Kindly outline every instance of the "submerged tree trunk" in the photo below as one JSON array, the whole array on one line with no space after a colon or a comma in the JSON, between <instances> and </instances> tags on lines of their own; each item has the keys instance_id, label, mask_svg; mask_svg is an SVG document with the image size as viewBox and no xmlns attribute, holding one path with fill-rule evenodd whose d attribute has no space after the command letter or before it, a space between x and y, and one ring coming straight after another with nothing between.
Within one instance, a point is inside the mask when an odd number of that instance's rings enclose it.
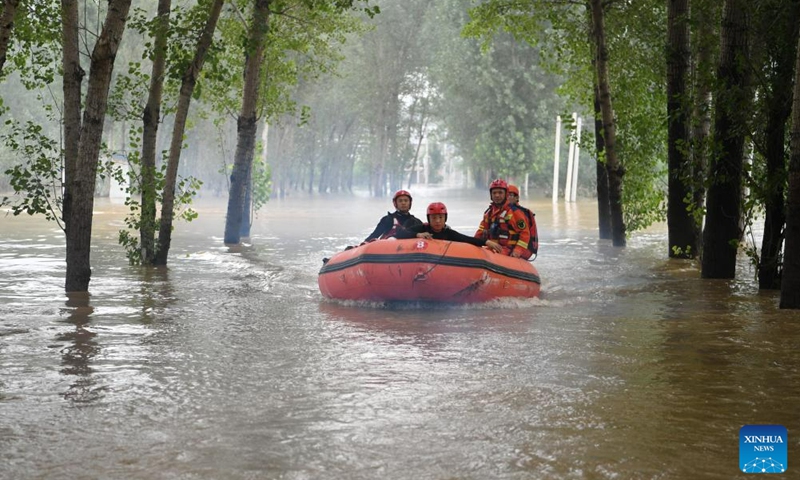
<instances>
[{"instance_id":1,"label":"submerged tree trunk","mask_svg":"<svg viewBox=\"0 0 800 480\"><path fill-rule=\"evenodd\" d=\"M603 131L602 114L599 97L599 89L595 81L594 92L594 125L596 156L596 170L598 213L599 239L611 239L612 237L608 174L605 159L605 144Z\"/></svg>"},{"instance_id":2,"label":"submerged tree trunk","mask_svg":"<svg viewBox=\"0 0 800 480\"><path fill-rule=\"evenodd\" d=\"M140 228L140 243L141 261L143 265L153 264L155 257L156 193L156 164L157 136L159 127L164 76L166 61L166 52L171 4L171 0L159 0L158 4L154 44L154 56L151 75L148 99L143 114L142 150L141 159L141 205Z\"/></svg>"},{"instance_id":3,"label":"submerged tree trunk","mask_svg":"<svg viewBox=\"0 0 800 480\"><path fill-rule=\"evenodd\" d=\"M612 245L624 248L626 244L626 232L623 215L622 194L622 181L624 174L624 170L617 158L615 123L608 76L608 51L606 46L604 24L604 16L602 0L590 0L597 57L597 82L602 116L605 145L606 168L609 176L609 199L612 233Z\"/></svg>"},{"instance_id":4,"label":"submerged tree trunk","mask_svg":"<svg viewBox=\"0 0 800 480\"><path fill-rule=\"evenodd\" d=\"M269 0L256 0L247 42L242 106L237 123L237 144L229 194L223 243L232 245L239 244L246 190L252 167L257 129L257 105L259 90L261 66L263 62L266 36L269 25Z\"/></svg>"},{"instance_id":5,"label":"submerged tree trunk","mask_svg":"<svg viewBox=\"0 0 800 480\"><path fill-rule=\"evenodd\" d=\"M63 77L64 112L63 124L64 132L64 152L65 174L64 193L62 201L62 215L66 233L69 231L73 199L72 188L68 188L67 181L76 178L76 174L81 125L81 86L85 73L80 64L78 6L78 0L62 0L62 39L63 57L62 61Z\"/></svg>"},{"instance_id":6,"label":"submerged tree trunk","mask_svg":"<svg viewBox=\"0 0 800 480\"><path fill-rule=\"evenodd\" d=\"M693 195L693 203L694 221L692 225L694 235L698 242L697 249L699 255L702 251L702 216L705 206L707 169L709 150L708 146L711 127L711 113L713 72L712 63L712 47L716 42L716 37L713 33L713 25L717 21L712 21L708 12L703 9L692 9L693 23L700 26L696 36L694 68L694 98L692 116L692 167L694 172Z\"/></svg>"},{"instance_id":7,"label":"submerged tree trunk","mask_svg":"<svg viewBox=\"0 0 800 480\"><path fill-rule=\"evenodd\" d=\"M791 116L794 67L797 44L785 42L785 38L796 38L798 30L798 2L790 2L790 11L782 11L777 20L771 11L767 16L766 21L772 28L765 35L770 54L769 86L766 90L764 102L766 121L764 132L764 154L766 162L766 185L764 189L764 201L765 207L764 230L758 267L758 281L760 289L780 289L780 256L783 243L784 226L786 221L785 207L786 153L787 122Z\"/></svg>"},{"instance_id":8,"label":"submerged tree trunk","mask_svg":"<svg viewBox=\"0 0 800 480\"><path fill-rule=\"evenodd\" d=\"M170 248L174 214L174 201L178 169L189 108L196 83L204 64L207 52L210 47L223 4L225 0L214 0L210 7L208 18L198 41L193 59L183 74L172 132L165 182L162 194L162 205L159 229L158 244L154 261L154 265L166 265Z\"/></svg>"},{"instance_id":9,"label":"submerged tree trunk","mask_svg":"<svg viewBox=\"0 0 800 480\"><path fill-rule=\"evenodd\" d=\"M599 77L595 74L593 84L594 130L596 158L596 186L598 206L599 239L612 239L612 234L608 170L605 155L605 134L603 130L603 116L600 101ZM594 43L594 51L591 63L593 72L597 72L598 58L598 52L595 40L594 21L590 13L589 22L590 35L588 41ZM558 185L553 186L557 194Z\"/></svg>"},{"instance_id":10,"label":"submerged tree trunk","mask_svg":"<svg viewBox=\"0 0 800 480\"><path fill-rule=\"evenodd\" d=\"M693 258L698 252L698 240L697 233L693 226L695 222L690 206L692 202L692 184L694 180L690 150L690 111L689 92L687 88L690 62L689 11L688 0L669 0L667 4L668 10L667 73L668 163L668 204L667 209L668 231L668 256L678 258Z\"/></svg>"},{"instance_id":11,"label":"submerged tree trunk","mask_svg":"<svg viewBox=\"0 0 800 480\"><path fill-rule=\"evenodd\" d=\"M798 35L798 45L796 55L793 96L792 127L790 139L790 157L788 181L787 216L786 221L783 274L781 283L780 308L785 309L800 309L800 35Z\"/></svg>"},{"instance_id":12,"label":"submerged tree trunk","mask_svg":"<svg viewBox=\"0 0 800 480\"><path fill-rule=\"evenodd\" d=\"M712 160L709 175L710 184L708 192L706 223L703 238L702 277L707 278L734 278L739 240L741 236L740 222L742 195L742 170L744 150L744 134L751 103L751 98L746 63L741 60L748 57L748 28L749 20L747 0L726 0L723 15L720 60L718 70L719 87L717 91L714 126L714 136L717 154Z\"/></svg>"},{"instance_id":13,"label":"submerged tree trunk","mask_svg":"<svg viewBox=\"0 0 800 480\"><path fill-rule=\"evenodd\" d=\"M91 54L90 71L86 96L86 104L78 134L76 158L67 158L65 150L65 163L74 165L67 169L65 183L66 265L66 277L65 288L67 292L87 292L91 276L90 259L92 219L96 177L109 89L115 58L124 29L131 0L110 0L103 27ZM73 102L77 92L73 89L81 83L66 79L66 75L75 75L75 60L77 56L77 39L77 6L73 7L71 0L64 0L65 16L63 20L64 42L64 55L65 73L64 93L66 101ZM75 139L71 138L64 143L74 148ZM75 131L71 128L68 133L75 136Z\"/></svg>"},{"instance_id":14,"label":"submerged tree trunk","mask_svg":"<svg viewBox=\"0 0 800 480\"><path fill-rule=\"evenodd\" d=\"M0 75L2 75L5 62L6 62L9 43L13 29L17 6L18 6L19 0L5 0L2 7L2 14L0 14Z\"/></svg>"},{"instance_id":15,"label":"submerged tree trunk","mask_svg":"<svg viewBox=\"0 0 800 480\"><path fill-rule=\"evenodd\" d=\"M244 200L242 207L242 219L240 227L240 239L249 239L251 230L253 209L252 206L252 165L250 170L248 173L248 177L244 182L245 187Z\"/></svg>"},{"instance_id":16,"label":"submerged tree trunk","mask_svg":"<svg viewBox=\"0 0 800 480\"><path fill-rule=\"evenodd\" d=\"M413 178L414 179L420 152L428 122L428 102L424 100L423 104L419 128L417 132L418 139L411 165L407 186L410 190ZM416 178L416 179L419 184L419 178Z\"/></svg>"}]
</instances>

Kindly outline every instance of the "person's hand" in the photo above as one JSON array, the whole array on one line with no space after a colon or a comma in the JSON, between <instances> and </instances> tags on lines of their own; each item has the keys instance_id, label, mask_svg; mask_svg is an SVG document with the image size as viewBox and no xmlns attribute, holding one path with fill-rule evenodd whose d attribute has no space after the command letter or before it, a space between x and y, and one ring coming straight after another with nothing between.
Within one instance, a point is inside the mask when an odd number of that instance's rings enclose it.
<instances>
[{"instance_id":1,"label":"person's hand","mask_svg":"<svg viewBox=\"0 0 800 480\"><path fill-rule=\"evenodd\" d=\"M422 233L418 233L417 236L419 238L427 239L431 239L433 235L427 232L420 232Z\"/></svg>"},{"instance_id":2,"label":"person's hand","mask_svg":"<svg viewBox=\"0 0 800 480\"><path fill-rule=\"evenodd\" d=\"M499 243L496 242L491 240L487 240L485 244L488 247L494 252L499 254L502 250L502 248Z\"/></svg>"},{"instance_id":3,"label":"person's hand","mask_svg":"<svg viewBox=\"0 0 800 480\"><path fill-rule=\"evenodd\" d=\"M514 250L511 254L510 256L514 258L520 258L521 256L521 255L518 251Z\"/></svg>"}]
</instances>

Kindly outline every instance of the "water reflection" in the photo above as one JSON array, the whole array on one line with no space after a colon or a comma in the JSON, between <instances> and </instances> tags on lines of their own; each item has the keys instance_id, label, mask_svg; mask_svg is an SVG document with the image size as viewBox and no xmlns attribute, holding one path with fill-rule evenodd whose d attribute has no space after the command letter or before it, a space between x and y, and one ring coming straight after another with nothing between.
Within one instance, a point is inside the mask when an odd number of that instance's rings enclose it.
<instances>
[{"instance_id":1,"label":"water reflection","mask_svg":"<svg viewBox=\"0 0 800 480\"><path fill-rule=\"evenodd\" d=\"M176 296L175 289L169 277L169 269L165 267L149 267L142 269L141 277L140 292L142 297L141 308L141 319L144 324L148 324L152 322L154 316L168 309L170 305L174 304L176 300Z\"/></svg>"},{"instance_id":2,"label":"water reflection","mask_svg":"<svg viewBox=\"0 0 800 480\"><path fill-rule=\"evenodd\" d=\"M91 316L94 312L94 308L90 303L90 295L86 293L69 293L64 307L60 313L68 316L62 322L74 326L75 330L65 331L56 336L56 341L69 344L60 350L62 357L60 372L65 375L75 376L74 380L63 394L64 398L77 403L90 403L101 398L102 388L97 387L91 362L101 351L100 347L95 338L97 334L88 328L91 322Z\"/></svg>"},{"instance_id":3,"label":"water reflection","mask_svg":"<svg viewBox=\"0 0 800 480\"><path fill-rule=\"evenodd\" d=\"M544 299L473 306L346 304L324 300L316 287L321 258L365 237L387 208L387 200L318 197L274 203L253 227L253 246L234 252L221 245L225 208L203 210L198 221L176 228L169 268L129 268L114 233L124 213L108 207L100 222L108 226L93 243L92 297L63 297L63 238L37 236L50 227L17 219L0 227L0 478L331 478L400 480L410 478L588 479L679 478L726 479L737 478L737 430L746 423L784 424L791 432L800 429L796 412L800 397L800 312L779 311L775 294L759 294L744 259L734 282L701 280L696 263L666 259L666 229L637 233L623 250L597 239L595 203L553 206L546 200L526 202L537 212L543 251L535 263L543 278ZM415 214L431 201L446 200L456 229L470 233L487 204L486 193L447 192L415 187Z\"/></svg>"}]
</instances>

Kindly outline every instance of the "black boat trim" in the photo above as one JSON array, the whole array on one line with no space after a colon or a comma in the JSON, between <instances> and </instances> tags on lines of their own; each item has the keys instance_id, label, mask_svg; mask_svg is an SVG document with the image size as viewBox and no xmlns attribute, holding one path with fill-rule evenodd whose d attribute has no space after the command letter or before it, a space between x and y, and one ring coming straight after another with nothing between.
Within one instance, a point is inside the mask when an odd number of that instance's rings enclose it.
<instances>
[{"instance_id":1,"label":"black boat trim","mask_svg":"<svg viewBox=\"0 0 800 480\"><path fill-rule=\"evenodd\" d=\"M541 284L539 275L500 266L484 259L452 257L444 256L438 254L418 253L404 253L402 254L363 254L345 261L333 264L327 262L320 270L319 275L335 272L346 269L362 263L391 264L416 263L429 263L439 265L485 269L509 277Z\"/></svg>"}]
</instances>

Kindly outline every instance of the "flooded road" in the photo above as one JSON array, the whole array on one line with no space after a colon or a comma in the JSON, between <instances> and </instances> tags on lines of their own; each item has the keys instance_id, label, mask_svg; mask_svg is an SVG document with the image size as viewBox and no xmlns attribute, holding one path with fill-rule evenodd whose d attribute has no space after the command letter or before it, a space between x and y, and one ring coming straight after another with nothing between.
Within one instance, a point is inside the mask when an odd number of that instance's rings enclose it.
<instances>
[{"instance_id":1,"label":"flooded road","mask_svg":"<svg viewBox=\"0 0 800 480\"><path fill-rule=\"evenodd\" d=\"M392 204L387 199L300 197L270 202L254 223L252 245L233 252L222 245L225 205L200 202L200 220L176 225L168 269L129 268L117 239L125 208L100 199L96 205L90 296L64 295L64 239L58 227L39 218L0 217L0 479L492 479L725 479L749 477L739 471L739 429L746 424L781 424L789 430L788 471L780 478L800 478L800 312L777 310L778 293L758 293L747 258L741 258L737 281L701 281L697 263L666 259L664 226L633 235L624 250L597 239L595 203L552 206L548 200L522 202L536 211L541 240L537 267L542 278L542 299L448 308L425 305L344 304L323 299L315 283L322 258L363 240ZM479 193L418 188L412 212L421 218L429 201L445 201L449 211L448 225L463 233L473 233L489 200Z\"/></svg>"}]
</instances>

